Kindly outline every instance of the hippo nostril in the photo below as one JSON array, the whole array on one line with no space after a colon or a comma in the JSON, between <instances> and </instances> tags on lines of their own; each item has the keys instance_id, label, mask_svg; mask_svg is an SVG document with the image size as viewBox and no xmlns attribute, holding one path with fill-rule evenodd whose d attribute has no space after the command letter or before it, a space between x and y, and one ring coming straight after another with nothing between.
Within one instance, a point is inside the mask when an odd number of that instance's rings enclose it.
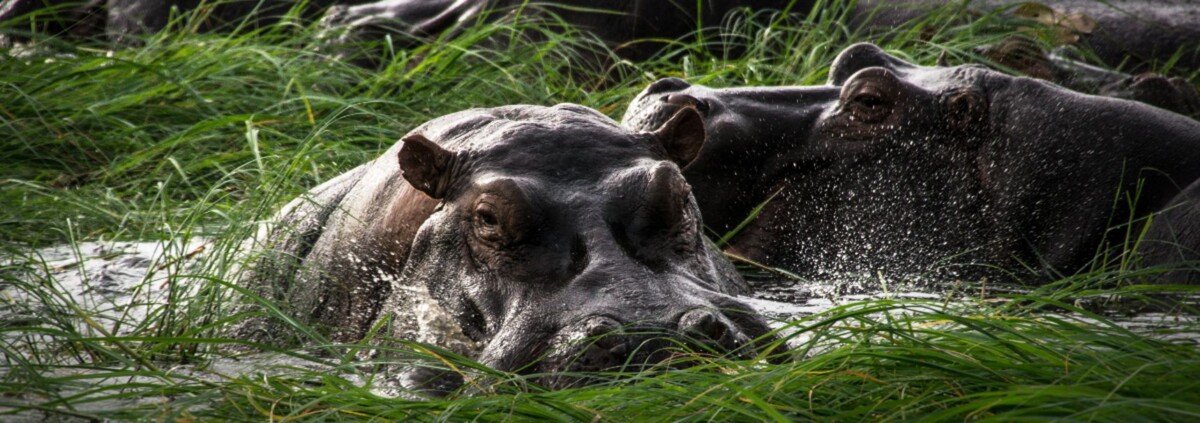
<instances>
[{"instance_id":1,"label":"hippo nostril","mask_svg":"<svg viewBox=\"0 0 1200 423\"><path fill-rule=\"evenodd\" d=\"M707 102L690 95L676 93L678 94L671 94L663 96L661 100L666 103L686 107L690 106L703 113L707 112L709 109Z\"/></svg>"},{"instance_id":2,"label":"hippo nostril","mask_svg":"<svg viewBox=\"0 0 1200 423\"><path fill-rule=\"evenodd\" d=\"M660 79L654 82L646 89L647 93L652 94L670 91L676 91L688 88L690 84L680 78L666 78Z\"/></svg>"},{"instance_id":3,"label":"hippo nostril","mask_svg":"<svg viewBox=\"0 0 1200 423\"><path fill-rule=\"evenodd\" d=\"M611 356L616 357L625 357L628 351L627 343L621 342L609 348L608 352Z\"/></svg>"},{"instance_id":4,"label":"hippo nostril","mask_svg":"<svg viewBox=\"0 0 1200 423\"><path fill-rule=\"evenodd\" d=\"M686 313L680 318L679 325L680 331L686 334L705 337L712 340L720 340L725 337L729 330L729 327L715 312L707 310L693 310Z\"/></svg>"}]
</instances>

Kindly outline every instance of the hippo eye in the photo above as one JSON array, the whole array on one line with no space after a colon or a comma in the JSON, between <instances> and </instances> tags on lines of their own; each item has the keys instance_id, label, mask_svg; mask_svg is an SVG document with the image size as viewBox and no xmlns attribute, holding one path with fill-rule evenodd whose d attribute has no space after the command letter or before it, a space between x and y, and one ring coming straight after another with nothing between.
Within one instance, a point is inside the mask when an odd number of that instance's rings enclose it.
<instances>
[{"instance_id":1,"label":"hippo eye","mask_svg":"<svg viewBox=\"0 0 1200 423\"><path fill-rule=\"evenodd\" d=\"M882 106L884 101L882 96L876 93L860 93L855 95L853 101L863 106L873 108Z\"/></svg>"},{"instance_id":2,"label":"hippo eye","mask_svg":"<svg viewBox=\"0 0 1200 423\"><path fill-rule=\"evenodd\" d=\"M496 226L498 223L498 221L493 213L489 211L485 210L481 210L477 212L477 218L482 225L487 226Z\"/></svg>"},{"instance_id":3,"label":"hippo eye","mask_svg":"<svg viewBox=\"0 0 1200 423\"><path fill-rule=\"evenodd\" d=\"M856 121L868 123L879 121L887 117L890 113L890 109L887 98L879 91L868 88L854 94L850 97L850 101L846 108L850 113L850 118Z\"/></svg>"},{"instance_id":4,"label":"hippo eye","mask_svg":"<svg viewBox=\"0 0 1200 423\"><path fill-rule=\"evenodd\" d=\"M503 241L503 234L499 219L496 214L496 211L492 205L487 203L479 203L476 207L474 218L475 227L477 235L483 240L490 243L499 243Z\"/></svg>"},{"instance_id":5,"label":"hippo eye","mask_svg":"<svg viewBox=\"0 0 1200 423\"><path fill-rule=\"evenodd\" d=\"M841 96L841 110L846 112L845 116L853 123L876 123L884 120L891 115L902 95L903 88L902 84L892 72L886 69L877 67L861 70L849 79L844 86Z\"/></svg>"}]
</instances>

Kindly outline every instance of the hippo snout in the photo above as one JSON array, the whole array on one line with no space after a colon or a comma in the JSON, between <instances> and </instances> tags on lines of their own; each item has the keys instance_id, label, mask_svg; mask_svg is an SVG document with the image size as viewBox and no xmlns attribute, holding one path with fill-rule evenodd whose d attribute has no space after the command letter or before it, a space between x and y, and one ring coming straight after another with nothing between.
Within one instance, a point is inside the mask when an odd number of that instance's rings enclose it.
<instances>
[{"instance_id":1,"label":"hippo snout","mask_svg":"<svg viewBox=\"0 0 1200 423\"><path fill-rule=\"evenodd\" d=\"M742 328L732 319L716 309L698 308L683 312L675 321L655 322L621 322L617 318L606 316L591 316L564 328L550 342L550 350L536 371L547 375L543 381L548 387L561 388L586 384L591 379L582 373L613 371L635 371L646 367L665 364L670 367L686 367L691 360L672 360L690 351L715 354L726 354L739 358L747 358L756 352L753 338L766 338L766 333L746 333L756 328Z\"/></svg>"},{"instance_id":2,"label":"hippo snout","mask_svg":"<svg viewBox=\"0 0 1200 423\"><path fill-rule=\"evenodd\" d=\"M734 351L750 343L750 338L731 321L723 315L712 310L702 309L697 309L685 313L678 321L678 332L689 338L717 348L720 351Z\"/></svg>"}]
</instances>

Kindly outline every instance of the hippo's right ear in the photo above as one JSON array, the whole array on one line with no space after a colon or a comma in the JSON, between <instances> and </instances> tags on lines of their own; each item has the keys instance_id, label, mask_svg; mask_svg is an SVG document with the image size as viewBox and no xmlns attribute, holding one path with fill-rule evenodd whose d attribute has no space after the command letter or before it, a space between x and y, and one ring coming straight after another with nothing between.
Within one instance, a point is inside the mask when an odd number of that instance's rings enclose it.
<instances>
[{"instance_id":1,"label":"hippo's right ear","mask_svg":"<svg viewBox=\"0 0 1200 423\"><path fill-rule=\"evenodd\" d=\"M444 149L421 134L413 134L400 139L404 143L398 154L399 164L403 177L415 188L435 199L442 199L446 194L446 190L450 187L451 167L456 154Z\"/></svg>"},{"instance_id":2,"label":"hippo's right ear","mask_svg":"<svg viewBox=\"0 0 1200 423\"><path fill-rule=\"evenodd\" d=\"M706 132L703 120L699 112L694 107L684 107L678 111L666 122L653 132L651 134L665 150L669 158L673 161L682 169L692 162L699 154L706 138Z\"/></svg>"}]
</instances>

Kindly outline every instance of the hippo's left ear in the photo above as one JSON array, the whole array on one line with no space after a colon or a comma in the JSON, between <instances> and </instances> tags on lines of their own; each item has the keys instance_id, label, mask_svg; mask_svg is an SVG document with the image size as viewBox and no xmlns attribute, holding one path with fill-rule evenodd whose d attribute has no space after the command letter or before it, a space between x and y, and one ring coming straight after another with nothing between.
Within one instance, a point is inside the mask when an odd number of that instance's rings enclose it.
<instances>
[{"instance_id":1,"label":"hippo's left ear","mask_svg":"<svg viewBox=\"0 0 1200 423\"><path fill-rule=\"evenodd\" d=\"M695 108L685 107L676 112L670 119L653 132L651 134L666 152L669 158L677 164L680 168L684 168L698 156L705 141L706 135L705 125L700 114Z\"/></svg>"},{"instance_id":2,"label":"hippo's left ear","mask_svg":"<svg viewBox=\"0 0 1200 423\"><path fill-rule=\"evenodd\" d=\"M425 193L435 199L442 199L450 185L451 167L455 153L444 149L421 134L413 134L400 139L404 143L398 154L399 163L402 175L413 187Z\"/></svg>"}]
</instances>

